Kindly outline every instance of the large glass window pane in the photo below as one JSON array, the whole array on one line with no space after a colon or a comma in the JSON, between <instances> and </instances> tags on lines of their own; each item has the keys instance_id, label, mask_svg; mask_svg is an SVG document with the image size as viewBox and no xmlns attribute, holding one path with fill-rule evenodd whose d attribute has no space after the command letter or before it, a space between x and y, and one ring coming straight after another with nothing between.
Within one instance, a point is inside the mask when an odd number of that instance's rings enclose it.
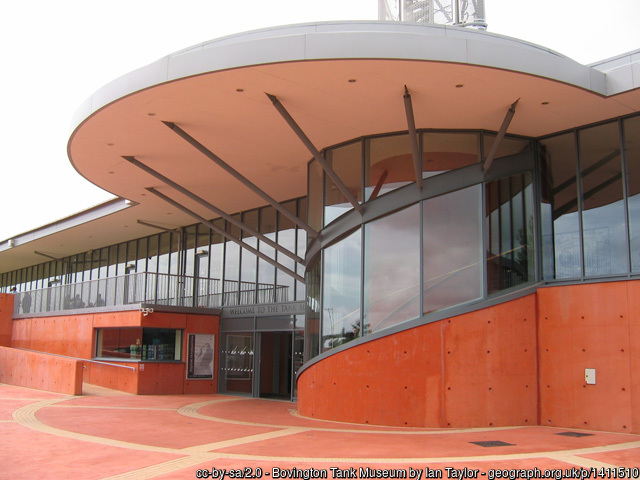
<instances>
[{"instance_id":1,"label":"large glass window pane","mask_svg":"<svg viewBox=\"0 0 640 480\"><path fill-rule=\"evenodd\" d=\"M296 253L296 228L292 221L291 221L279 212L278 217L278 244L291 252ZM294 299L294 294L295 282L294 278L284 272L276 270L277 285L276 298L281 299L277 301L290 301ZM296 270L296 262L289 257L281 253L277 253L277 258L279 263L294 271ZM282 205L295 215L296 213L296 200ZM303 269L302 275L305 274Z\"/></svg>"},{"instance_id":2,"label":"large glass window pane","mask_svg":"<svg viewBox=\"0 0 640 480\"><path fill-rule=\"evenodd\" d=\"M358 202L362 203L362 142L360 141L354 143L329 150L325 153L327 162L345 185L349 191ZM325 192L324 225L326 225L336 218L354 208L351 204L328 176L325 176Z\"/></svg>"},{"instance_id":3,"label":"large glass window pane","mask_svg":"<svg viewBox=\"0 0 640 480\"><path fill-rule=\"evenodd\" d=\"M576 174L577 169L575 139L573 132L540 141L541 193L542 255L544 279L554 279L582 277L582 261L580 251L580 234Z\"/></svg>"},{"instance_id":4,"label":"large glass window pane","mask_svg":"<svg viewBox=\"0 0 640 480\"><path fill-rule=\"evenodd\" d=\"M458 133L436 132L427 132L422 135L423 143L423 178L427 178L448 171L456 169L479 162L479 137L477 133Z\"/></svg>"},{"instance_id":5,"label":"large glass window pane","mask_svg":"<svg viewBox=\"0 0 640 480\"><path fill-rule=\"evenodd\" d=\"M533 238L534 234L532 204L533 200L532 187L532 175L528 172L514 176L493 181L486 184L486 231L488 235L487 244L487 272L488 294L493 293L525 283L533 280L535 275L534 248Z\"/></svg>"},{"instance_id":6,"label":"large glass window pane","mask_svg":"<svg viewBox=\"0 0 640 480\"><path fill-rule=\"evenodd\" d=\"M418 204L403 210L369 223L365 225L364 308L364 327L365 333L381 330L420 316L419 297L420 267L420 209Z\"/></svg>"},{"instance_id":7,"label":"large glass window pane","mask_svg":"<svg viewBox=\"0 0 640 480\"><path fill-rule=\"evenodd\" d=\"M240 246L234 242L227 240L225 243L224 266L224 294L223 305L238 305L238 297L240 273ZM240 230L229 222L227 222L226 230L236 238L240 238ZM239 218L237 214L234 217Z\"/></svg>"},{"instance_id":8,"label":"large glass window pane","mask_svg":"<svg viewBox=\"0 0 640 480\"><path fill-rule=\"evenodd\" d=\"M631 256L632 271L636 272L640 271L640 146L640 115L624 120L624 144L627 170L628 202Z\"/></svg>"},{"instance_id":9,"label":"large glass window pane","mask_svg":"<svg viewBox=\"0 0 640 480\"><path fill-rule=\"evenodd\" d=\"M305 320L304 339L305 352L304 357L306 362L319 354L320 309L320 272L321 262L317 261L309 266L305 276L306 290Z\"/></svg>"},{"instance_id":10,"label":"large glass window pane","mask_svg":"<svg viewBox=\"0 0 640 480\"><path fill-rule=\"evenodd\" d=\"M423 285L423 312L427 314L451 306L481 298L483 293L482 282L482 245L481 210L482 196L481 184L427 200L423 204L423 260L424 264Z\"/></svg>"},{"instance_id":11,"label":"large glass window pane","mask_svg":"<svg viewBox=\"0 0 640 480\"><path fill-rule=\"evenodd\" d=\"M365 182L365 196L367 201L377 197L415 181L415 173L409 135L405 134L370 139L366 141L367 148L366 153Z\"/></svg>"},{"instance_id":12,"label":"large glass window pane","mask_svg":"<svg viewBox=\"0 0 640 480\"><path fill-rule=\"evenodd\" d=\"M627 260L626 225L624 209L620 150L621 146L618 122L605 124L579 131L579 154L582 179L584 266L585 276L594 276L626 273L628 269Z\"/></svg>"},{"instance_id":13,"label":"large glass window pane","mask_svg":"<svg viewBox=\"0 0 640 480\"><path fill-rule=\"evenodd\" d=\"M241 267L240 304L251 304L256 303L257 260L256 254L249 252L246 248L241 248ZM242 217L243 223L258 231L258 209L243 213ZM257 249L258 245L257 238L242 230L243 244L247 244L252 247Z\"/></svg>"},{"instance_id":14,"label":"large glass window pane","mask_svg":"<svg viewBox=\"0 0 640 480\"><path fill-rule=\"evenodd\" d=\"M325 249L323 253L323 273L322 280L323 284L322 321L322 352L345 343L361 335L360 301L361 271L361 229L357 231L333 245Z\"/></svg>"},{"instance_id":15,"label":"large glass window pane","mask_svg":"<svg viewBox=\"0 0 640 480\"><path fill-rule=\"evenodd\" d=\"M275 283L275 267L264 260L258 258L258 303L267 303L276 301L274 285ZM276 225L277 211L272 207L265 207L260 209L260 232L275 243L276 237ZM259 245L259 251L272 259L276 259L276 253L275 249L264 242L260 240ZM280 257L289 258L281 254Z\"/></svg>"},{"instance_id":16,"label":"large glass window pane","mask_svg":"<svg viewBox=\"0 0 640 480\"><path fill-rule=\"evenodd\" d=\"M323 223L323 190L322 186L323 172L321 167L317 161L313 160L308 164L308 223L310 227L317 231L321 230Z\"/></svg>"},{"instance_id":17,"label":"large glass window pane","mask_svg":"<svg viewBox=\"0 0 640 480\"><path fill-rule=\"evenodd\" d=\"M505 136L502 141L495 155L494 159L521 153L530 149L531 144L530 140L520 138ZM484 156L486 158L491 149L496 138L496 134L483 134Z\"/></svg>"}]
</instances>

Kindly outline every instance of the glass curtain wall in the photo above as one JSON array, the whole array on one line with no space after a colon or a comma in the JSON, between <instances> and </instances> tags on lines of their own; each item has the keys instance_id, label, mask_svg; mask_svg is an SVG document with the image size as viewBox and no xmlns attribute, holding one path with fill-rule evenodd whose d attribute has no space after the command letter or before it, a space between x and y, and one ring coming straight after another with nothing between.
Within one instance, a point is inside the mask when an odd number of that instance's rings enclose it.
<instances>
[{"instance_id":1,"label":"glass curtain wall","mask_svg":"<svg viewBox=\"0 0 640 480\"><path fill-rule=\"evenodd\" d=\"M638 205L640 158L632 146L640 137L640 117L634 116L560 134L540 140L541 215L544 280L594 278L632 274L639 271L638 227L640 215Z\"/></svg>"},{"instance_id":2,"label":"glass curtain wall","mask_svg":"<svg viewBox=\"0 0 640 480\"><path fill-rule=\"evenodd\" d=\"M201 224L197 224L141 238L0 274L0 292L10 292L13 286L19 292L122 276L143 272L191 277L194 281L169 282L165 276L149 277L142 283L119 278L113 282L96 282L95 288L100 295L98 306L114 303L117 298L126 303L142 297L154 298L160 303L167 303L174 295L182 296L188 304L191 298L202 299L211 295L212 282L205 282L200 279L219 279L218 291L219 298L214 302L197 301L196 305L220 305L224 296L225 305L260 302L265 303L305 300L304 284L250 253ZM272 207L267 206L234 215L239 219L290 251L304 258L307 244L306 233ZM247 233L220 218L212 221L219 229L228 231L271 258L275 258L285 266L304 275L304 266ZM284 207L304 221L307 208L306 197L283 202ZM89 296L94 299L93 291Z\"/></svg>"},{"instance_id":3,"label":"glass curtain wall","mask_svg":"<svg viewBox=\"0 0 640 480\"><path fill-rule=\"evenodd\" d=\"M384 329L418 316L420 308L420 205L416 204L403 210L366 224L364 228L365 233L364 246L365 250L364 261L364 332L368 333Z\"/></svg>"}]
</instances>

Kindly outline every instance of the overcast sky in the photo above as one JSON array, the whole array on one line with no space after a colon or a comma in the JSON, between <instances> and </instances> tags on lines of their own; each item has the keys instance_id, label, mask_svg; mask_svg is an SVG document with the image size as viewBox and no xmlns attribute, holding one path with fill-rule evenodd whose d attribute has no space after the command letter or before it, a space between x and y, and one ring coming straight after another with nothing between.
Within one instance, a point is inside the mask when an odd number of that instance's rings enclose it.
<instances>
[{"instance_id":1,"label":"overcast sky","mask_svg":"<svg viewBox=\"0 0 640 480\"><path fill-rule=\"evenodd\" d=\"M0 241L93 206L113 197L76 174L67 157L66 148L72 115L85 99L111 80L173 52L216 37L269 26L328 20L376 19L378 0L303 0L245 1L187 0L180 2L160 0L60 0L2 1L0 8L0 43L2 50L0 73L0 139L1 143L0 194ZM548 47L584 64L640 48L640 0L486 0L486 14L490 32L512 36Z\"/></svg>"}]
</instances>

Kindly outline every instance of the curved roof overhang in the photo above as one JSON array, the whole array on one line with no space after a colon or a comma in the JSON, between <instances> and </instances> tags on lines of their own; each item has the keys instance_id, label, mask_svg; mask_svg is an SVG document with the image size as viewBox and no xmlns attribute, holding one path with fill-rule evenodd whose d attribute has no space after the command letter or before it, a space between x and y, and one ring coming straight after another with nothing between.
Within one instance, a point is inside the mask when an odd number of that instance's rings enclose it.
<instances>
[{"instance_id":1,"label":"curved roof overhang","mask_svg":"<svg viewBox=\"0 0 640 480\"><path fill-rule=\"evenodd\" d=\"M521 100L508 132L535 137L640 110L638 89L607 97L606 74L541 47L506 37L454 27L364 22L356 23L326 23L275 28L215 40L181 51L115 80L94 94L79 111L67 150L73 166L87 179L118 196L136 201L155 213L151 219L160 222L171 212L173 221L191 224L195 221L144 190L153 186L207 218L217 217L121 158L130 155L227 212L231 213L265 204L261 198L243 186L162 123L173 122L278 201L306 195L306 165L311 155L273 106L266 93L276 95L318 149L364 135L408 129L403 102L404 85L411 91L417 128L437 128L498 130L509 106L517 99Z\"/></svg>"},{"instance_id":2,"label":"curved roof overhang","mask_svg":"<svg viewBox=\"0 0 640 480\"><path fill-rule=\"evenodd\" d=\"M146 191L152 186L206 218L216 218L212 213L122 158L130 155L230 214L265 204L264 200L242 185L168 128L163 122L173 122L278 201L306 195L306 163L312 156L281 117L265 93L276 95L318 149L365 135L408 129L403 102L405 84L411 93L417 128L485 129L498 130L511 103L520 100L508 133L536 137L640 110L639 85L612 91L607 75L593 67L581 65L552 51L511 38L455 27L369 22L335 22L273 28L214 40L176 53L118 79L96 92L78 111L67 150L76 170L91 182L121 197L135 201L133 207L109 216L109 222L98 220L71 228L69 234L83 228L92 230L72 247L64 244L65 254L138 237L158 231L137 223L136 219L172 227L196 222L193 218ZM39 240L44 251L61 248L57 233Z\"/></svg>"}]
</instances>

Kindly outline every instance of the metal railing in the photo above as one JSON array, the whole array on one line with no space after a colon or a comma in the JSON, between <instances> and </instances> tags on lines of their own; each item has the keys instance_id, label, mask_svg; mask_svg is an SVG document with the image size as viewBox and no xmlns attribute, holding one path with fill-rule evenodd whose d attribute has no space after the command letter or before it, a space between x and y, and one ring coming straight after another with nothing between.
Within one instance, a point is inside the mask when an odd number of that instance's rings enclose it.
<instances>
[{"instance_id":1,"label":"metal railing","mask_svg":"<svg viewBox=\"0 0 640 480\"><path fill-rule=\"evenodd\" d=\"M288 287L266 284L225 280L223 293L220 280L195 277L143 272L108 278L54 286L46 288L16 293L14 303L14 315L21 315L99 308L116 307L134 304L145 304L207 308L218 308L228 305L234 306L248 304L288 301Z\"/></svg>"}]
</instances>

